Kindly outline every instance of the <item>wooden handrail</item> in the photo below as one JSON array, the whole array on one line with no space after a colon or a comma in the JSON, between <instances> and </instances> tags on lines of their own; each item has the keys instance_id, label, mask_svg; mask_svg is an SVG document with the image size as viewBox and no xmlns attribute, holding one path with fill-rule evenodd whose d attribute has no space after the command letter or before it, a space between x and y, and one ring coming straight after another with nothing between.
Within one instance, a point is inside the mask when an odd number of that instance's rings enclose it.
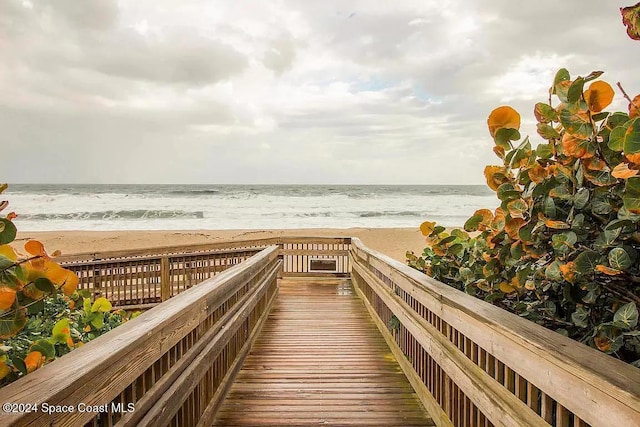
<instances>
[{"instance_id":1,"label":"wooden handrail","mask_svg":"<svg viewBox=\"0 0 640 427\"><path fill-rule=\"evenodd\" d=\"M148 421L147 425L167 424L178 411L188 425L193 425L205 414L214 415L207 405L217 405L211 389L216 384L230 384L230 362L245 355L256 332L266 317L276 294L276 278L282 263L278 258L278 246L270 246L244 262L188 290L61 358L2 389L2 401L40 405L37 411L19 414L0 413L0 425L77 425L93 420L104 426L120 420L120 425L131 425ZM180 391L169 412L163 411L159 419L157 404L176 388ZM124 414L119 411L128 406L109 406L124 402L134 403L135 412ZM72 412L46 414L42 404L49 408L73 408ZM84 409L105 404L105 411L83 413L80 404ZM219 357L224 350L225 358Z\"/></svg>"},{"instance_id":2,"label":"wooden handrail","mask_svg":"<svg viewBox=\"0 0 640 427\"><path fill-rule=\"evenodd\" d=\"M354 284L388 336L393 335L393 344L406 354L411 363L401 363L408 376L423 383L420 395L431 413L445 416L433 416L439 426L450 425L451 421L464 426L482 425L489 421L495 425L513 426L550 424L564 426L572 422L574 426L640 425L640 370L520 317L450 287L363 245L359 239L353 238L351 248ZM399 320L398 330L389 332L390 325Z\"/></svg>"}]
</instances>

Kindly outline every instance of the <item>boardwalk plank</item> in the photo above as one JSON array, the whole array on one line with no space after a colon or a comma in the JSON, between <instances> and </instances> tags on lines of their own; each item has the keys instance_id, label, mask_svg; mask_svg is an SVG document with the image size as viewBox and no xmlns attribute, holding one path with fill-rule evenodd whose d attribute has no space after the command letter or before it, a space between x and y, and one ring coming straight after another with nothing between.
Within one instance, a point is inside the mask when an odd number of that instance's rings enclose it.
<instances>
[{"instance_id":1,"label":"boardwalk plank","mask_svg":"<svg viewBox=\"0 0 640 427\"><path fill-rule=\"evenodd\" d=\"M397 362L360 301L351 288L335 281L330 284L288 280L282 282L278 299L257 341L251 351L218 414L215 425L220 426L348 425L385 426L430 426L434 425L413 391Z\"/></svg>"}]
</instances>

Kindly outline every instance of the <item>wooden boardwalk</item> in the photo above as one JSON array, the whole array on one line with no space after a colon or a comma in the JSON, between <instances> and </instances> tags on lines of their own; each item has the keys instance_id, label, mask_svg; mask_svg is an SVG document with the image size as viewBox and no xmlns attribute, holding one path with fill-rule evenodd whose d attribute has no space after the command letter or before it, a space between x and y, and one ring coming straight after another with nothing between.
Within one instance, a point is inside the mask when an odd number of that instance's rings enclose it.
<instances>
[{"instance_id":1,"label":"wooden boardwalk","mask_svg":"<svg viewBox=\"0 0 640 427\"><path fill-rule=\"evenodd\" d=\"M430 426L434 424L422 406L398 364L359 298L355 294L349 281L337 281L282 280L276 303L219 412L215 424L221 426L329 425L404 426Z\"/></svg>"}]
</instances>

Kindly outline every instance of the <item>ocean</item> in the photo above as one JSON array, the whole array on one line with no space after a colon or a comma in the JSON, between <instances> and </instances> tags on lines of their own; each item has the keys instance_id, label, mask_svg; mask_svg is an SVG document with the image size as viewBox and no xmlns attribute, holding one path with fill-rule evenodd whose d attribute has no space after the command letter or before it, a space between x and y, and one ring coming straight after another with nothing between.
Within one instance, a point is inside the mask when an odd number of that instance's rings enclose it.
<instances>
[{"instance_id":1,"label":"ocean","mask_svg":"<svg viewBox=\"0 0 640 427\"><path fill-rule=\"evenodd\" d=\"M13 184L0 196L0 200L9 200L10 206L3 213L15 211L19 216L14 220L20 231L77 230L182 230L205 229L263 229L286 228L417 227L425 220L436 221L445 226L460 226L479 208L494 208L499 204L495 194L485 186L465 185L363 185L67 185Z\"/></svg>"}]
</instances>

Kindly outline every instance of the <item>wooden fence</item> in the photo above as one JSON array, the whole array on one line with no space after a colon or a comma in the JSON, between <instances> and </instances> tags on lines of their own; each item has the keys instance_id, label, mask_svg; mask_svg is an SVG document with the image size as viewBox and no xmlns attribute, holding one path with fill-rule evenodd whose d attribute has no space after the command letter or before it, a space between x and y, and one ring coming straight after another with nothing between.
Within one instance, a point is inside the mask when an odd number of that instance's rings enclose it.
<instances>
[{"instance_id":1,"label":"wooden fence","mask_svg":"<svg viewBox=\"0 0 640 427\"><path fill-rule=\"evenodd\" d=\"M244 262L174 297L78 349L2 389L2 401L39 405L37 410L20 414L0 413L0 425L123 426L142 425L201 426L210 424L215 413L266 317L277 294L277 276L282 266L277 246L270 246ZM47 414L46 409L56 412Z\"/></svg>"},{"instance_id":2,"label":"wooden fence","mask_svg":"<svg viewBox=\"0 0 640 427\"><path fill-rule=\"evenodd\" d=\"M640 426L640 370L432 279L382 254L367 248L355 237L352 241L352 281L425 406L439 426L599 426Z\"/></svg>"}]
</instances>

